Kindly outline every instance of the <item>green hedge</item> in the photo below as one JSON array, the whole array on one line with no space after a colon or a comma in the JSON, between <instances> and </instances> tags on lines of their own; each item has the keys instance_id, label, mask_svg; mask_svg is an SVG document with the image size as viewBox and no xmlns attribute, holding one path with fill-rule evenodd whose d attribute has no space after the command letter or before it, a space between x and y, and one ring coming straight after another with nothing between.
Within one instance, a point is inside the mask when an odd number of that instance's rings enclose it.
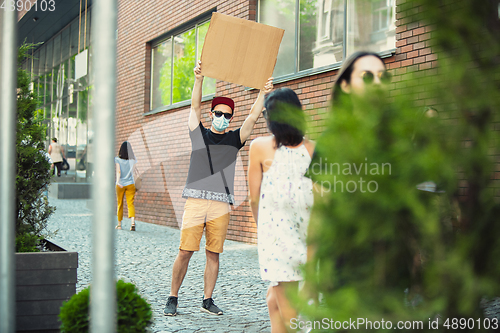
<instances>
[{"instance_id":1,"label":"green hedge","mask_svg":"<svg viewBox=\"0 0 500 333\"><path fill-rule=\"evenodd\" d=\"M123 333L128 332L144 332L147 327L151 324L152 313L150 304L137 293L137 289L134 284L119 280L116 285L117 289L117 332ZM72 297L69 301L65 302L61 308L59 316L62 323L60 328L62 333L66 332L77 333L89 331L89 306L90 286Z\"/></svg>"}]
</instances>

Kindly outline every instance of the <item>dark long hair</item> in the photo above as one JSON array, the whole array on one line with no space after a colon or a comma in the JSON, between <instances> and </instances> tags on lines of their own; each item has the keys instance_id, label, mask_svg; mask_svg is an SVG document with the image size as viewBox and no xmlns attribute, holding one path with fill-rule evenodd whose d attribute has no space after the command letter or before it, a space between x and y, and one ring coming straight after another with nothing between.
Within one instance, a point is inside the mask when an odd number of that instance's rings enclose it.
<instances>
[{"instance_id":1,"label":"dark long hair","mask_svg":"<svg viewBox=\"0 0 500 333\"><path fill-rule=\"evenodd\" d=\"M305 115L302 109L302 105L297 95L292 89L286 88L281 88L273 91L266 96L264 104L266 111L265 115L269 131L274 134L277 148L283 145L288 146L296 146L302 142L305 131Z\"/></svg>"},{"instance_id":2,"label":"dark long hair","mask_svg":"<svg viewBox=\"0 0 500 333\"><path fill-rule=\"evenodd\" d=\"M126 141L124 141L121 146L119 150L118 156L119 158L127 160L132 159L136 159L134 154L130 143Z\"/></svg>"},{"instance_id":3,"label":"dark long hair","mask_svg":"<svg viewBox=\"0 0 500 333\"><path fill-rule=\"evenodd\" d=\"M351 77L354 67L355 62L359 59L366 56L373 56L379 59L383 62L382 58L376 53L368 51L359 51L350 55L344 62L337 74L337 77L333 87L332 94L332 107L334 108L339 105L340 102L346 100L346 93L341 89L341 85L342 81L346 81L346 83L350 83Z\"/></svg>"}]
</instances>

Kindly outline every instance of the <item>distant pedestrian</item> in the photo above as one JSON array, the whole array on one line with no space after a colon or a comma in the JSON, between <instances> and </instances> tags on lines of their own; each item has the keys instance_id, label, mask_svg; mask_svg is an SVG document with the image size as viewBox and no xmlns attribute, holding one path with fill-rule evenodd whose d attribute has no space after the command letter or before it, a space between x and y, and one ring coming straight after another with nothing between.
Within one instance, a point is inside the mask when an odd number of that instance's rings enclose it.
<instances>
[{"instance_id":1,"label":"distant pedestrian","mask_svg":"<svg viewBox=\"0 0 500 333\"><path fill-rule=\"evenodd\" d=\"M306 263L307 257L306 239L310 213L313 203L313 185L311 179L304 176L310 164L315 144L304 137L305 125L305 117L299 98L292 89L284 88L273 91L267 95L265 102L267 125L273 135L254 139L250 146L248 176L251 210L258 227L258 249L261 278L270 282L267 296L267 300L272 332L286 332L290 327L290 319L298 317L286 296L285 289L292 287L298 291L298 281L303 280L300 266Z\"/></svg>"},{"instance_id":2,"label":"distant pedestrian","mask_svg":"<svg viewBox=\"0 0 500 333\"><path fill-rule=\"evenodd\" d=\"M131 144L125 140L121 146L117 157L115 157L116 182L117 204L117 208L118 224L115 229L122 229L123 211L123 198L125 194L128 211L128 216L131 220L131 224L130 231L135 231L135 209L134 202L136 190L135 186L134 173L136 169L137 161L133 152Z\"/></svg>"},{"instance_id":3,"label":"distant pedestrian","mask_svg":"<svg viewBox=\"0 0 500 333\"><path fill-rule=\"evenodd\" d=\"M57 168L57 176L60 177L62 168L63 160L65 157L64 150L62 146L58 143L57 142L57 138L53 137L51 141L52 141L51 145L49 145L49 147L48 152L52 161L51 169L52 171L53 176L56 168Z\"/></svg>"}]
</instances>

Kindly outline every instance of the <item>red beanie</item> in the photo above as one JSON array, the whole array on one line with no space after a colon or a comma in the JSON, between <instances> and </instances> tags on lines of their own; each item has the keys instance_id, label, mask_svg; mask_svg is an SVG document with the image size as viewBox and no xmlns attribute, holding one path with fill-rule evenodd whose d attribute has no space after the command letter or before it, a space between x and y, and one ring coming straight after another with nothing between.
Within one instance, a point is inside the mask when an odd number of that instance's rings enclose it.
<instances>
[{"instance_id":1,"label":"red beanie","mask_svg":"<svg viewBox=\"0 0 500 333\"><path fill-rule=\"evenodd\" d=\"M234 114L234 102L231 98L223 97L215 97L212 101L212 107L211 105L212 111L217 104L223 104L229 106L233 112Z\"/></svg>"}]
</instances>

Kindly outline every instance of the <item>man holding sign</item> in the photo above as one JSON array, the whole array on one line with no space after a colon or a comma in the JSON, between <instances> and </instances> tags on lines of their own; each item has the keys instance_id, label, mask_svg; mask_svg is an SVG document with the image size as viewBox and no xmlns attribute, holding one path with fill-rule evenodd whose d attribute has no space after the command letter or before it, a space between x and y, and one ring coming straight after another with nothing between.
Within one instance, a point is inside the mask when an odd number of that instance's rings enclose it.
<instances>
[{"instance_id":1,"label":"man holding sign","mask_svg":"<svg viewBox=\"0 0 500 333\"><path fill-rule=\"evenodd\" d=\"M233 118L235 110L234 101L226 97L215 97L212 102L211 110L209 115L212 121L210 128L205 128L201 122L201 107L203 76L201 72L201 60L194 69L195 78L188 124L192 148L188 177L183 192L183 197L187 198L184 210L181 232L179 251L173 265L170 295L164 310L164 315L173 316L177 314L178 292L186 273L190 259L194 252L199 250L199 246L203 231L206 227L206 265L204 275L204 295L201 309L211 314L221 315L222 311L213 302L212 295L218 275L219 267L219 255L223 250L223 245L228 227L230 206L234 201L234 180L236 160L238 151L243 147L263 109L265 94L273 89L272 78L269 78L263 89L261 89L258 96L242 126L234 131L226 131Z\"/></svg>"}]
</instances>

